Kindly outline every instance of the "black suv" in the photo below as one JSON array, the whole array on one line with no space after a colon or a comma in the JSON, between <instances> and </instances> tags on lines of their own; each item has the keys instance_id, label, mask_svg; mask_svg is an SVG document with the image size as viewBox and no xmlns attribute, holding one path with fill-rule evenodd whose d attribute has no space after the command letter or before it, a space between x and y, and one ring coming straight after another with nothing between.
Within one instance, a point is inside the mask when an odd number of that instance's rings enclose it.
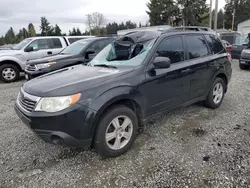
<instances>
[{"instance_id":1,"label":"black suv","mask_svg":"<svg viewBox=\"0 0 250 188\"><path fill-rule=\"evenodd\" d=\"M50 73L27 82L22 87L15 104L15 109L21 120L45 141L61 145L86 148L93 147L102 155L110 157L119 156L128 150L136 138L138 130L144 122L155 116L178 107L183 107L201 101L208 107L214 109L220 107L232 73L230 58L218 37L213 33L202 31L168 31L164 32L144 31L138 31L118 38L102 50L87 66L79 65Z\"/></svg>"},{"instance_id":2,"label":"black suv","mask_svg":"<svg viewBox=\"0 0 250 188\"><path fill-rule=\"evenodd\" d=\"M106 46L111 43L114 39L115 38L101 37L94 37L96 38L84 39L75 42L63 50L63 51L56 55L28 61L26 65L25 72L25 76L27 80L29 80L36 77L44 74L50 72L63 68L79 64L85 64L85 65L90 61Z\"/></svg>"}]
</instances>

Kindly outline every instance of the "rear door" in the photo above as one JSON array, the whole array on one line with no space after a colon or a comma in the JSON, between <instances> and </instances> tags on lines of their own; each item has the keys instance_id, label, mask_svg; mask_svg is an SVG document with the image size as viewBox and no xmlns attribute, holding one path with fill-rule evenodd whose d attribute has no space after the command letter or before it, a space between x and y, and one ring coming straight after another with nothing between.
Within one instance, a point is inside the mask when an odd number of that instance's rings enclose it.
<instances>
[{"instance_id":1,"label":"rear door","mask_svg":"<svg viewBox=\"0 0 250 188\"><path fill-rule=\"evenodd\" d=\"M205 96L207 84L210 78L211 71L209 69L208 63L209 64L211 60L209 58L210 53L205 39L203 35L199 34L188 34L186 35L185 36L185 40L187 47L189 63L190 63L192 72L191 71L190 90L190 100L194 100L199 98Z\"/></svg>"},{"instance_id":2,"label":"rear door","mask_svg":"<svg viewBox=\"0 0 250 188\"><path fill-rule=\"evenodd\" d=\"M49 40L51 44L51 49L46 53L49 55L54 55L60 53L64 47L61 40L59 39L61 38L50 38Z\"/></svg>"}]
</instances>

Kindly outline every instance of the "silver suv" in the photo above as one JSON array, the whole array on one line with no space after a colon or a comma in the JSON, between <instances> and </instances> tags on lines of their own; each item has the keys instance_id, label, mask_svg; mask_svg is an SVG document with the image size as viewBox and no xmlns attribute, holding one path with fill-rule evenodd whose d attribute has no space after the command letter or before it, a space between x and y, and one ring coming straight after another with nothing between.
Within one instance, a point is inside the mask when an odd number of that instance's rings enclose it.
<instances>
[{"instance_id":1,"label":"silver suv","mask_svg":"<svg viewBox=\"0 0 250 188\"><path fill-rule=\"evenodd\" d=\"M62 51L65 47L78 40L91 37L93 36L74 36L62 37L52 36L50 37L38 37L28 38L19 43L9 50L0 50L0 78L2 81L7 83L12 82L18 79L20 75L20 72L23 72L25 68L26 62L33 59L41 58L52 55L57 54Z\"/></svg>"}]
</instances>

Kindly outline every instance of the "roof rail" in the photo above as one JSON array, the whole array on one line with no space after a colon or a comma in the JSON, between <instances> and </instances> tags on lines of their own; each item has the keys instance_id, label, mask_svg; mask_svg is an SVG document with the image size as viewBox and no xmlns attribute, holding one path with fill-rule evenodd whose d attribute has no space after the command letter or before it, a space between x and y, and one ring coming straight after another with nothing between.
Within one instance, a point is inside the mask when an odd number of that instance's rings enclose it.
<instances>
[{"instance_id":1,"label":"roof rail","mask_svg":"<svg viewBox=\"0 0 250 188\"><path fill-rule=\"evenodd\" d=\"M171 32L182 31L204 31L202 32L206 31L209 32L213 32L213 30L207 27L193 26L182 26L180 27L174 27L170 29L165 30L163 33Z\"/></svg>"}]
</instances>

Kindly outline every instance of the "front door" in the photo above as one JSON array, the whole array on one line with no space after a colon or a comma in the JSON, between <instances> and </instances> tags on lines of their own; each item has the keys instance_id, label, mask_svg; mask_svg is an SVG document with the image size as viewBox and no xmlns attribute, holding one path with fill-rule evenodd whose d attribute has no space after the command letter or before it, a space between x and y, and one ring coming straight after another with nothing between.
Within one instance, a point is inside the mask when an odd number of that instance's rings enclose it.
<instances>
[{"instance_id":1,"label":"front door","mask_svg":"<svg viewBox=\"0 0 250 188\"><path fill-rule=\"evenodd\" d=\"M148 110L147 115L151 115L165 110L170 109L189 101L190 83L190 75L191 71L189 62L186 61L185 49L182 36L176 36L171 38L167 38L161 42L157 49L155 56L162 56L167 57L171 60L171 64L170 68L164 69L155 69L153 72L149 70L146 74L146 85L145 83L146 97Z\"/></svg>"},{"instance_id":2,"label":"front door","mask_svg":"<svg viewBox=\"0 0 250 188\"><path fill-rule=\"evenodd\" d=\"M39 39L35 40L28 45L24 50L24 59L25 61L35 59L42 58L51 55L53 55L53 49L52 44L50 39L46 39L46 38L44 39ZM31 46L33 49L33 51L31 51L27 52L26 49L30 48Z\"/></svg>"}]
</instances>

